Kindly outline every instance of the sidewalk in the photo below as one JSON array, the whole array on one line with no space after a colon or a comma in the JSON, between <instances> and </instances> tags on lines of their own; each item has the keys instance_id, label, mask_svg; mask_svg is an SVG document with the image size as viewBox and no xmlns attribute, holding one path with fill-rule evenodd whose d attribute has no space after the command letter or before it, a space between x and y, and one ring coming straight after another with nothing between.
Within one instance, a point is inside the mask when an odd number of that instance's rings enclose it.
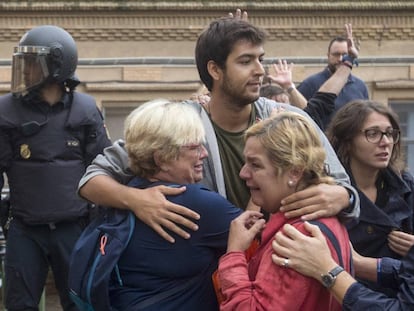
<instances>
[{"instance_id":1,"label":"sidewalk","mask_svg":"<svg viewBox=\"0 0 414 311\"><path fill-rule=\"evenodd\" d=\"M62 311L59 300L59 296L56 289L55 289L53 277L50 273L49 275L46 286L46 290L45 307L44 311ZM3 298L0 294L0 310L5 310L3 303ZM42 311L41 309L38 311Z\"/></svg>"},{"instance_id":2,"label":"sidewalk","mask_svg":"<svg viewBox=\"0 0 414 311\"><path fill-rule=\"evenodd\" d=\"M58 293L55 287L53 278L51 274L50 273L46 287L45 310L46 311L62 311L62 308L60 304L59 297Z\"/></svg>"}]
</instances>

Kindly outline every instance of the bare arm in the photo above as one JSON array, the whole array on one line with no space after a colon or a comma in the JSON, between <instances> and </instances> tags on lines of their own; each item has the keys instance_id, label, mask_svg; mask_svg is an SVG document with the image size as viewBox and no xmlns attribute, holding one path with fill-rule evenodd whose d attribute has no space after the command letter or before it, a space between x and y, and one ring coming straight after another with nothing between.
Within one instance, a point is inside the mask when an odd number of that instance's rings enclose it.
<instances>
[{"instance_id":1,"label":"bare arm","mask_svg":"<svg viewBox=\"0 0 414 311\"><path fill-rule=\"evenodd\" d=\"M288 95L289 93L290 104L291 104L301 109L307 108L306 107L307 105L307 101L305 97L301 94L299 90L298 91L293 83L291 87L287 89Z\"/></svg>"},{"instance_id":2,"label":"bare arm","mask_svg":"<svg viewBox=\"0 0 414 311\"><path fill-rule=\"evenodd\" d=\"M366 257L362 256L359 254L353 249L352 250L352 255L355 271L355 275L359 277L360 278L374 282L377 282L377 259L375 258Z\"/></svg>"},{"instance_id":3,"label":"bare arm","mask_svg":"<svg viewBox=\"0 0 414 311\"><path fill-rule=\"evenodd\" d=\"M287 64L286 60L278 60L278 63L274 63L272 66L274 73L274 75L269 74L268 77L271 81L279 85L288 93L289 97L289 103L303 110L307 105L307 101L305 97L297 90L293 82L292 73L293 67L293 63Z\"/></svg>"},{"instance_id":4,"label":"bare arm","mask_svg":"<svg viewBox=\"0 0 414 311\"><path fill-rule=\"evenodd\" d=\"M349 66L342 65L335 71L334 75L333 75L320 87L319 92L332 93L338 95L341 91L343 87L346 83L351 72L351 68L347 67Z\"/></svg>"}]
</instances>

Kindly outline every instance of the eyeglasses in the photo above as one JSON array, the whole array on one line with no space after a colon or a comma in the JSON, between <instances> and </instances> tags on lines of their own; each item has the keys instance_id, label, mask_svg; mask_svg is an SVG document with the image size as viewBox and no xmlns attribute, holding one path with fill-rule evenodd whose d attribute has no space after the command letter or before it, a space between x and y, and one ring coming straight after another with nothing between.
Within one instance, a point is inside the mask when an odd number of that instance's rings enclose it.
<instances>
[{"instance_id":1,"label":"eyeglasses","mask_svg":"<svg viewBox=\"0 0 414 311\"><path fill-rule=\"evenodd\" d=\"M182 145L181 148L186 148L190 150L196 151L198 156L200 156L204 147L204 145L200 143L201 144L192 144Z\"/></svg>"},{"instance_id":2,"label":"eyeglasses","mask_svg":"<svg viewBox=\"0 0 414 311\"><path fill-rule=\"evenodd\" d=\"M382 140L385 135L389 141L394 144L395 144L399 141L400 135L400 131L397 129L388 129L384 132L378 129L367 129L362 131L365 135L367 141L374 144L378 143Z\"/></svg>"},{"instance_id":3,"label":"eyeglasses","mask_svg":"<svg viewBox=\"0 0 414 311\"><path fill-rule=\"evenodd\" d=\"M335 53L330 53L331 56L336 57L338 58L344 54L345 53L337 52L333 52Z\"/></svg>"}]
</instances>

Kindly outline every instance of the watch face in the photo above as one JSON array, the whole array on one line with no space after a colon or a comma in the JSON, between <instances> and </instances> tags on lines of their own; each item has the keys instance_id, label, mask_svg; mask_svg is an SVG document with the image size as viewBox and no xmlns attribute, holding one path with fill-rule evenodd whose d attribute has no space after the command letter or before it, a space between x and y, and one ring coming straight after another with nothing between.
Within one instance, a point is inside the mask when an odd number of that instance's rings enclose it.
<instances>
[{"instance_id":1,"label":"watch face","mask_svg":"<svg viewBox=\"0 0 414 311\"><path fill-rule=\"evenodd\" d=\"M341 266L337 266L330 271L328 273L321 276L322 282L325 287L329 288L333 286L335 282L337 275L344 271L344 270Z\"/></svg>"},{"instance_id":2,"label":"watch face","mask_svg":"<svg viewBox=\"0 0 414 311\"><path fill-rule=\"evenodd\" d=\"M325 287L329 288L333 286L335 279L332 275L328 274L326 274L321 276L322 278L322 282Z\"/></svg>"}]
</instances>

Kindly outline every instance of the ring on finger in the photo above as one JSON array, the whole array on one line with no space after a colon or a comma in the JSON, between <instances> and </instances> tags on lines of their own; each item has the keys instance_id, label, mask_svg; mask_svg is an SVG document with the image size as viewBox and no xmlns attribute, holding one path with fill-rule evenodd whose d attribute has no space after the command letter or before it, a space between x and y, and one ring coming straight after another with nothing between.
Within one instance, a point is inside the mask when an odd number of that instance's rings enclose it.
<instances>
[{"instance_id":1,"label":"ring on finger","mask_svg":"<svg viewBox=\"0 0 414 311\"><path fill-rule=\"evenodd\" d=\"M282 263L283 267L288 268L289 264L289 259L284 259L283 264Z\"/></svg>"}]
</instances>

